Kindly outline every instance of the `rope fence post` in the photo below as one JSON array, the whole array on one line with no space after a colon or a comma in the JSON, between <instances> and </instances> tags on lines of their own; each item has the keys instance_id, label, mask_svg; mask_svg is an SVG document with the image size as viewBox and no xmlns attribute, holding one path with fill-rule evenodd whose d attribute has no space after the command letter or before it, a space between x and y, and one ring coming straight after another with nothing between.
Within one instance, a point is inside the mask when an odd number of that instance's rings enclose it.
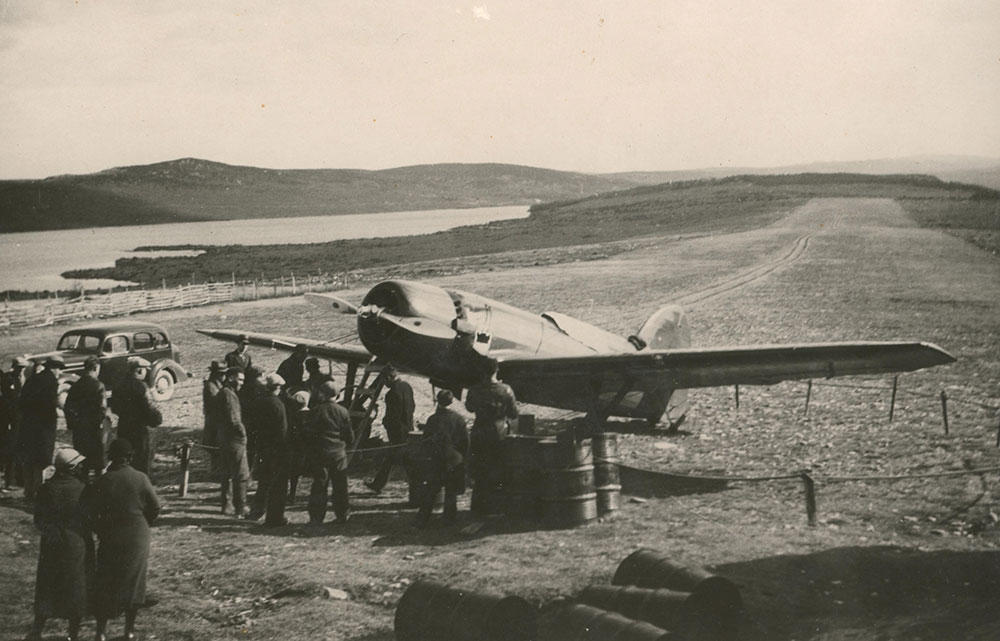
<instances>
[{"instance_id":1,"label":"rope fence post","mask_svg":"<svg viewBox=\"0 0 1000 641\"><path fill-rule=\"evenodd\" d=\"M735 405L736 409L739 409L740 405L739 385L738 384L734 386L735 390Z\"/></svg>"},{"instance_id":2,"label":"rope fence post","mask_svg":"<svg viewBox=\"0 0 1000 641\"><path fill-rule=\"evenodd\" d=\"M181 498L186 497L189 483L191 450L192 448L192 442L186 439L181 444L179 450L182 477L181 481L179 494Z\"/></svg>"},{"instance_id":3,"label":"rope fence post","mask_svg":"<svg viewBox=\"0 0 1000 641\"><path fill-rule=\"evenodd\" d=\"M809 379L807 385L807 392L804 411L804 415L808 416L809 407L811 398L811 394L813 383L812 379Z\"/></svg>"},{"instance_id":4,"label":"rope fence post","mask_svg":"<svg viewBox=\"0 0 1000 641\"><path fill-rule=\"evenodd\" d=\"M892 391L891 396L889 412L889 420L890 424L893 420L894 414L894 408L897 392L898 379L898 375L893 378Z\"/></svg>"},{"instance_id":5,"label":"rope fence post","mask_svg":"<svg viewBox=\"0 0 1000 641\"><path fill-rule=\"evenodd\" d=\"M940 396L941 401L944 431L945 435L949 435L949 426L947 408L947 400L948 398L945 390L942 390Z\"/></svg>"},{"instance_id":6,"label":"rope fence post","mask_svg":"<svg viewBox=\"0 0 1000 641\"><path fill-rule=\"evenodd\" d=\"M998 421L997 436L996 447L1000 448L1000 421Z\"/></svg>"},{"instance_id":7,"label":"rope fence post","mask_svg":"<svg viewBox=\"0 0 1000 641\"><path fill-rule=\"evenodd\" d=\"M817 522L816 515L817 509L816 504L815 485L815 481L810 475L808 470L804 470L800 472L800 477L803 483L805 493L807 520L809 526L816 526Z\"/></svg>"}]
</instances>

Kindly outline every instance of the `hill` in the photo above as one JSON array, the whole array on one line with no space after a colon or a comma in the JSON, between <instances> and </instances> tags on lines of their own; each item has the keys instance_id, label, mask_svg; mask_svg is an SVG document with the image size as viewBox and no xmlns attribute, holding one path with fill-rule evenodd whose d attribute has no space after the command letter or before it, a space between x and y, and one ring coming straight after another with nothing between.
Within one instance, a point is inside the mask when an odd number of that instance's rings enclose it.
<instances>
[{"instance_id":1,"label":"hill","mask_svg":"<svg viewBox=\"0 0 1000 641\"><path fill-rule=\"evenodd\" d=\"M187 158L160 163L111 169L94 174L59 176L38 180L0 181L0 233L5 232L231 219L329 215L508 205L529 205L536 202L565 199L634 186L635 182L626 179L503 164L445 164L410 166L383 170L325 169L280 170L238 166L197 159Z\"/></svg>"},{"instance_id":2,"label":"hill","mask_svg":"<svg viewBox=\"0 0 1000 641\"><path fill-rule=\"evenodd\" d=\"M649 185L670 182L753 174L758 175L778 175L808 173L854 173L880 175L898 175L921 174L934 176L945 181L957 181L1000 190L1000 159L968 156L943 156L914 156L901 158L843 162L822 162L774 167L721 167L671 171L630 172L603 174L607 177L621 179Z\"/></svg>"}]
</instances>

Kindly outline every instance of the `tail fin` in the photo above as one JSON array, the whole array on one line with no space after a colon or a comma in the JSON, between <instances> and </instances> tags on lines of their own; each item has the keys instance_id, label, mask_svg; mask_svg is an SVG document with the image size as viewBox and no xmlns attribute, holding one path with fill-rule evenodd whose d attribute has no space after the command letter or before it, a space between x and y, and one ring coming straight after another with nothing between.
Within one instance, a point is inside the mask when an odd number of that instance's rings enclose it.
<instances>
[{"instance_id":1,"label":"tail fin","mask_svg":"<svg viewBox=\"0 0 1000 641\"><path fill-rule=\"evenodd\" d=\"M680 306L671 304L662 307L649 317L636 334L628 339L639 349L660 350L691 347L690 330L685 312ZM663 388L646 394L641 405L647 408L646 418L652 424L656 424L665 415L671 427L675 429L682 422L689 407L688 391Z\"/></svg>"}]
</instances>

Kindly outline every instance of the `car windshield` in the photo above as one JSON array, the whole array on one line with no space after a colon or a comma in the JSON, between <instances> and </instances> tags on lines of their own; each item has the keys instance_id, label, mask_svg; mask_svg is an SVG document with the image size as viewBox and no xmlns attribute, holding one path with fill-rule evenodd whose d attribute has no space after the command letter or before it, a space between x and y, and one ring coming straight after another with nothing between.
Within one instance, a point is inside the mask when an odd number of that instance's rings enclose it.
<instances>
[{"instance_id":1,"label":"car windshield","mask_svg":"<svg viewBox=\"0 0 1000 641\"><path fill-rule=\"evenodd\" d=\"M57 349L67 351L98 352L101 342L100 337L92 335L72 332L63 335L58 344Z\"/></svg>"}]
</instances>

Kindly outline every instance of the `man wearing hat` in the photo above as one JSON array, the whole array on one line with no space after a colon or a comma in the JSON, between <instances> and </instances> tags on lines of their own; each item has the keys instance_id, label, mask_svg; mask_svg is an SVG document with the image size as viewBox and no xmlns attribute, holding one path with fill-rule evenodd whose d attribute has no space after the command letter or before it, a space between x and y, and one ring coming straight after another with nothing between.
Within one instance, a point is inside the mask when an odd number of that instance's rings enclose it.
<instances>
[{"instance_id":1,"label":"man wearing hat","mask_svg":"<svg viewBox=\"0 0 1000 641\"><path fill-rule=\"evenodd\" d=\"M246 423L257 436L258 448L258 466L255 470L258 482L249 518L254 521L266 513L265 526L278 526L287 524L284 512L288 490L289 449L287 439L288 425L285 406L280 396L285 380L279 375L273 372L264 378L264 393L252 401Z\"/></svg>"},{"instance_id":2,"label":"man wearing hat","mask_svg":"<svg viewBox=\"0 0 1000 641\"><path fill-rule=\"evenodd\" d=\"M249 340L247 334L241 334L238 338L235 349L225 355L225 362L228 367L237 367L245 372L251 366L252 362L251 357L247 351Z\"/></svg>"},{"instance_id":3,"label":"man wearing hat","mask_svg":"<svg viewBox=\"0 0 1000 641\"><path fill-rule=\"evenodd\" d=\"M349 412L335 401L338 391L333 381L327 381L318 387L319 402L310 412L309 419L304 427L302 437L308 464L313 478L308 505L309 525L322 525L327 509L328 486L332 486L332 505L338 523L346 523L349 518L349 503L347 481L347 448L353 444L353 434Z\"/></svg>"},{"instance_id":4,"label":"man wearing hat","mask_svg":"<svg viewBox=\"0 0 1000 641\"><path fill-rule=\"evenodd\" d=\"M145 474L150 474L154 447L152 429L161 424L163 416L152 399L147 385L145 381L151 364L147 359L133 356L128 359L128 372L114 389L111 400L111 409L119 418L117 426L117 437L127 439L134 449L132 468Z\"/></svg>"},{"instance_id":5,"label":"man wearing hat","mask_svg":"<svg viewBox=\"0 0 1000 641\"><path fill-rule=\"evenodd\" d=\"M436 464L433 475L428 481L421 499L418 515L418 524L426 524L430 519L435 499L442 486L444 487L444 502L443 517L445 521L452 522L457 519L457 496L465 492L466 473L465 462L468 455L469 439L466 420L450 407L454 399L453 393L448 390L440 390L435 398L437 403L435 411L427 420L423 430L428 440L432 443Z\"/></svg>"},{"instance_id":6,"label":"man wearing hat","mask_svg":"<svg viewBox=\"0 0 1000 641\"><path fill-rule=\"evenodd\" d=\"M216 398L217 415L219 422L219 460L221 476L221 490L222 512L227 513L230 508L230 486L232 490L231 505L237 517L247 516L246 499L246 485L250 478L246 454L246 433L238 393L244 382L245 376L241 368L229 367L226 372L223 387Z\"/></svg>"},{"instance_id":7,"label":"man wearing hat","mask_svg":"<svg viewBox=\"0 0 1000 641\"><path fill-rule=\"evenodd\" d=\"M4 475L4 487L8 488L22 482L22 470L17 461L17 450L19 429L21 421L21 411L19 405L20 394L27 377L29 362L27 358L19 356L13 359L10 372L0 372L0 466Z\"/></svg>"},{"instance_id":8,"label":"man wearing hat","mask_svg":"<svg viewBox=\"0 0 1000 641\"><path fill-rule=\"evenodd\" d=\"M102 473L105 466L105 455L102 428L107 410L106 389L99 379L100 363L98 357L91 355L85 360L83 374L69 389L64 405L64 412L68 429L72 432L74 446L86 459L86 468L98 475Z\"/></svg>"},{"instance_id":9,"label":"man wearing hat","mask_svg":"<svg viewBox=\"0 0 1000 641\"><path fill-rule=\"evenodd\" d=\"M30 500L34 500L35 494L42 481L42 471L50 465L54 453L59 403L59 377L66 364L60 356L56 355L48 358L45 362L45 369L27 379L21 392L19 403L22 414L22 419L19 437L19 450L25 471L25 497Z\"/></svg>"},{"instance_id":10,"label":"man wearing hat","mask_svg":"<svg viewBox=\"0 0 1000 641\"><path fill-rule=\"evenodd\" d=\"M299 387L303 383L304 369L304 362L307 356L307 349L305 345L297 345L294 349L293 353L279 364L277 370L277 374L282 377L285 382L285 390Z\"/></svg>"},{"instance_id":11,"label":"man wearing hat","mask_svg":"<svg viewBox=\"0 0 1000 641\"><path fill-rule=\"evenodd\" d=\"M57 450L54 458L55 474L37 490L34 514L34 523L41 533L34 603L34 621L27 640L40 641L47 618L69 619L69 639L78 639L81 620L88 610L87 579L91 573L94 557L93 540L89 529L85 526L80 501L86 485L78 478L77 472L85 457L71 447Z\"/></svg>"},{"instance_id":12,"label":"man wearing hat","mask_svg":"<svg viewBox=\"0 0 1000 641\"><path fill-rule=\"evenodd\" d=\"M504 467L503 456L503 440L510 431L510 426L518 417L517 402L512 389L497 379L498 362L490 358L484 380L468 389L465 405L467 410L475 414L470 437L470 469L473 485L470 510L479 515L486 515L498 512L501 506Z\"/></svg>"},{"instance_id":13,"label":"man wearing hat","mask_svg":"<svg viewBox=\"0 0 1000 641\"><path fill-rule=\"evenodd\" d=\"M321 371L319 360L314 357L305 358L304 365L305 369L308 374L308 378L305 382L306 388L310 395L308 407L311 408L315 407L319 402L319 390L321 386L328 382L332 382L332 376Z\"/></svg>"}]
</instances>

